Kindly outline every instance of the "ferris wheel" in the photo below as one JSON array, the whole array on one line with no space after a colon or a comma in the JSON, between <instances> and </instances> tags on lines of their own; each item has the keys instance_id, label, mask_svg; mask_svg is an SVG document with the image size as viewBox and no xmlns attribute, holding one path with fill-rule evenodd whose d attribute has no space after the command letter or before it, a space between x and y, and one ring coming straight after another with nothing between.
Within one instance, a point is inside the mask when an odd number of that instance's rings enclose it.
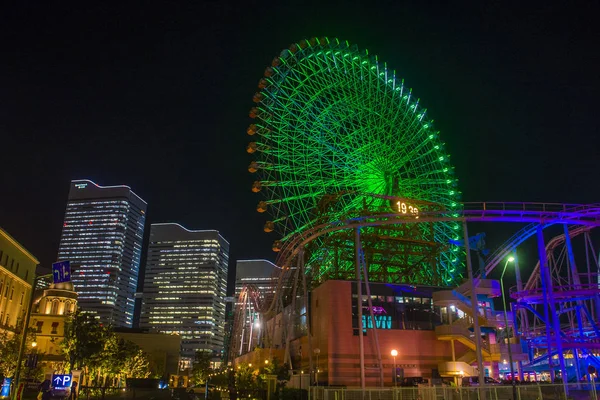
<instances>
[{"instance_id":1,"label":"ferris wheel","mask_svg":"<svg viewBox=\"0 0 600 400\"><path fill-rule=\"evenodd\" d=\"M266 69L253 99L255 103L249 114L253 120L246 132L253 138L246 149L254 158L247 169L257 177L251 189L264 195L256 210L270 216L263 229L277 236L273 247L276 252L292 237L324 221L337 221L360 213L367 209L382 213L390 211L418 216L427 205L434 204L450 211L461 209L460 194L452 165L436 130L415 95L383 62L347 42L324 37L301 41L282 51ZM450 285L460 280L463 261L459 248L447 246L449 241L462 239L462 227L455 221L417 224L406 227L371 228L365 235L370 256L369 263L376 280L383 281ZM348 278L343 272L353 270L352 261L340 256L351 244L347 236L337 233L319 239L308 256L314 278Z\"/></svg>"}]
</instances>

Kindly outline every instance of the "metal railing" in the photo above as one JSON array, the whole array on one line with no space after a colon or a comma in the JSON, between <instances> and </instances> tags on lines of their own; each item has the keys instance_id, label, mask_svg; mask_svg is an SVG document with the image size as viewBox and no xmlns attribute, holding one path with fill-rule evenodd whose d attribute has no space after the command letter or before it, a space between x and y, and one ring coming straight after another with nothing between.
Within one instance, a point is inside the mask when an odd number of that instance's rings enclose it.
<instances>
[{"instance_id":1,"label":"metal railing","mask_svg":"<svg viewBox=\"0 0 600 400\"><path fill-rule=\"evenodd\" d=\"M479 400L484 393L487 400L512 400L512 386L508 385L479 386L466 387L444 386L400 387L396 388L368 388L364 390L357 388L310 387L309 400ZM517 400L598 400L598 393L600 386L596 383L595 387L588 383L563 385L555 384L534 383L517 385Z\"/></svg>"}]
</instances>

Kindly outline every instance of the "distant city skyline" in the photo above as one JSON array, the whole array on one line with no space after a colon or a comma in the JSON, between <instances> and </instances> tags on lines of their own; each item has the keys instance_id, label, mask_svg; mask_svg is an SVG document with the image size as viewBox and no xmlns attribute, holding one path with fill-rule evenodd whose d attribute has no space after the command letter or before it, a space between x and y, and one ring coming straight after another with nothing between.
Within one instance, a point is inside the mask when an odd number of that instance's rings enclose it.
<instances>
[{"instance_id":1,"label":"distant city skyline","mask_svg":"<svg viewBox=\"0 0 600 400\"><path fill-rule=\"evenodd\" d=\"M57 259L71 261L73 283L79 298L79 306L83 311L95 313L102 323L120 327L133 327L134 297L137 288L144 233L145 218L147 203L126 185L110 186L101 186L88 179L72 180L71 182Z\"/></svg>"},{"instance_id":2,"label":"distant city skyline","mask_svg":"<svg viewBox=\"0 0 600 400\"><path fill-rule=\"evenodd\" d=\"M162 333L181 335L182 341L182 349L181 353L183 366L189 366L197 350L211 353L216 358L220 357L224 348L225 303L229 256L229 243L217 230L190 230L177 223L156 223L151 225L142 298L140 328L155 330Z\"/></svg>"}]
</instances>

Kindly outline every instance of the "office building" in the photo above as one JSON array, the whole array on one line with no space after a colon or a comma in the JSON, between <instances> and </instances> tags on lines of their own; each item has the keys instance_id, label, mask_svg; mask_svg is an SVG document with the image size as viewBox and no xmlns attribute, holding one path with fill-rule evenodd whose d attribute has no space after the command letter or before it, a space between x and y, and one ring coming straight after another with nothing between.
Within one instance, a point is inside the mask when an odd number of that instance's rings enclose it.
<instances>
[{"instance_id":1,"label":"office building","mask_svg":"<svg viewBox=\"0 0 600 400\"><path fill-rule=\"evenodd\" d=\"M137 287L147 203L126 186L100 186L90 180L75 180L71 183L58 256L58 260L70 260L72 268L72 281L78 296L79 307L82 311L94 313L103 323L118 327L131 327L133 322L134 298Z\"/></svg>"},{"instance_id":2,"label":"office building","mask_svg":"<svg viewBox=\"0 0 600 400\"><path fill-rule=\"evenodd\" d=\"M231 335L236 343L231 350L238 352L238 355L258 340L261 333L261 326L263 322L258 311L255 307L256 302L261 307L268 307L267 304L271 301L276 290L279 275L274 273L280 268L270 261L262 259L254 260L237 260L236 265L235 296L235 306L237 311L243 310L245 316L243 317L239 314L233 318L244 318L243 328L234 331L233 323ZM248 294L240 298L240 295L245 286L251 291L245 293Z\"/></svg>"},{"instance_id":3,"label":"office building","mask_svg":"<svg viewBox=\"0 0 600 400\"><path fill-rule=\"evenodd\" d=\"M25 318L26 310L32 290L32 286L35 276L36 268L39 263L39 261L4 230L0 227L0 335L5 334L11 336L16 332L21 330Z\"/></svg>"},{"instance_id":4,"label":"office building","mask_svg":"<svg viewBox=\"0 0 600 400\"><path fill-rule=\"evenodd\" d=\"M229 244L216 230L188 230L177 223L151 224L148 253L145 274L140 323L140 328L147 328L167 334L180 334L182 341L181 357L183 367L189 366L196 352L201 351L211 352L215 361L222 357L224 346L225 303L229 252Z\"/></svg>"},{"instance_id":5,"label":"office building","mask_svg":"<svg viewBox=\"0 0 600 400\"><path fill-rule=\"evenodd\" d=\"M268 260L258 259L256 260L237 260L236 265L235 296L235 300L237 303L241 291L244 285L252 285L257 289L263 297L271 293L274 293L277 283L277 276L273 273L279 268L274 264Z\"/></svg>"}]
</instances>

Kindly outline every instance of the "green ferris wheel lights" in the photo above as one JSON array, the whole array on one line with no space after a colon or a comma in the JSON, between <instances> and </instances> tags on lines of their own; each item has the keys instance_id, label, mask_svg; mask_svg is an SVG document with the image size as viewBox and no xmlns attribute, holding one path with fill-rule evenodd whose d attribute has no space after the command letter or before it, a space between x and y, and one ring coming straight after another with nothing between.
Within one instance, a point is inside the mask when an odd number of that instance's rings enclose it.
<instances>
[{"instance_id":1,"label":"green ferris wheel lights","mask_svg":"<svg viewBox=\"0 0 600 400\"><path fill-rule=\"evenodd\" d=\"M259 82L259 91L252 97L255 104L249 115L253 120L246 132L253 138L245 150L254 157L247 169L257 177L251 189L264 197L256 209L271 216L264 228L282 242L324 220L336 220L368 208L391 207L384 199L374 200L370 195L393 196L408 200L404 204L406 211L420 209L416 202L436 203L450 210L458 210L461 206L457 182L444 147L425 110L419 106L419 100L385 64L346 42L328 38L313 38L293 44L274 59ZM446 245L461 229L457 223L422 223L416 228L365 229L366 241L372 238L370 267L385 281L408 281L416 283L452 284L459 279L462 263ZM321 239L307 261L313 263L314 276L331 276L332 268L337 271L335 276L344 277L344 268L350 268L340 249L347 249L348 241L342 234Z\"/></svg>"}]
</instances>

